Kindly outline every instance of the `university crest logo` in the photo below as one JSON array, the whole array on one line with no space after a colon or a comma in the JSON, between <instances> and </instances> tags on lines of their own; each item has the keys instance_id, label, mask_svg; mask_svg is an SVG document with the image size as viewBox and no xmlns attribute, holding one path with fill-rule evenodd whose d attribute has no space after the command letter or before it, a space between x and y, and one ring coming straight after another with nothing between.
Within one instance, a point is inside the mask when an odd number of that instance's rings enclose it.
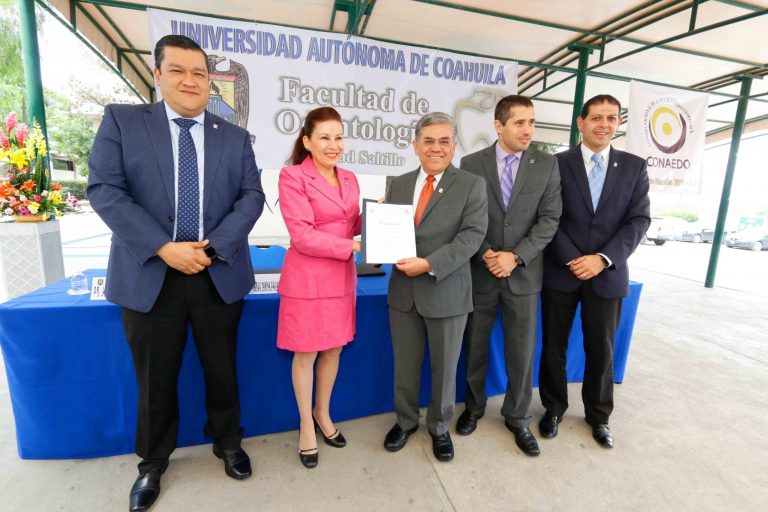
<instances>
[{"instance_id":1,"label":"university crest logo","mask_svg":"<svg viewBox=\"0 0 768 512\"><path fill-rule=\"evenodd\" d=\"M247 130L249 111L249 79L245 66L229 58L229 68L225 70L217 70L218 64L226 60L226 57L210 54L208 60L210 75L210 94L207 110Z\"/></svg>"}]
</instances>

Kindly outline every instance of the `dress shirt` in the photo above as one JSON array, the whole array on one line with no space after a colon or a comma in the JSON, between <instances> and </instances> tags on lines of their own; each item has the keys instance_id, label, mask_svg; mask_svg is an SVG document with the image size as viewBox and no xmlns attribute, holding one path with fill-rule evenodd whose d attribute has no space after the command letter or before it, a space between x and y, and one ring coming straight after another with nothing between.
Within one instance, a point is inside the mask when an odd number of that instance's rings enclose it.
<instances>
[{"instance_id":1,"label":"dress shirt","mask_svg":"<svg viewBox=\"0 0 768 512\"><path fill-rule=\"evenodd\" d=\"M203 240L203 209L204 187L204 127L205 111L197 116L189 119L193 119L198 122L189 129L197 154L198 168L199 192L199 240ZM174 190L175 207L173 240L176 236L176 219L178 216L178 181L179 177L178 166L178 158L179 138L181 128L172 120L183 117L170 108L166 102L165 107L170 129L172 143L172 147L174 166L174 181L175 185Z\"/></svg>"},{"instance_id":2,"label":"dress shirt","mask_svg":"<svg viewBox=\"0 0 768 512\"><path fill-rule=\"evenodd\" d=\"M516 176L518 171L523 152L522 150L514 153L509 153L505 151L497 141L495 148L497 168L500 183L501 183L502 175L504 168L506 164L505 159L509 154L513 154L517 156L516 160L512 163L511 167L513 182L513 187L516 180Z\"/></svg>"},{"instance_id":3,"label":"dress shirt","mask_svg":"<svg viewBox=\"0 0 768 512\"><path fill-rule=\"evenodd\" d=\"M427 173L420 166L420 169L415 185L412 205L415 213L417 207L418 201L427 178ZM434 191L436 192L439 190L438 187L439 182L444 173L442 172L434 176L435 179L434 184Z\"/></svg>"},{"instance_id":4,"label":"dress shirt","mask_svg":"<svg viewBox=\"0 0 768 512\"><path fill-rule=\"evenodd\" d=\"M592 161L592 155L597 154L583 144L581 144L581 152L588 178L590 173L595 165L595 161ZM607 175L609 167L608 166L611 146L609 144L603 151L599 152L603 159L603 165ZM604 258L607 263L606 269L607 268L612 266L612 262L610 258L603 253L598 253L596 254ZM568 265L570 265L569 261Z\"/></svg>"}]
</instances>

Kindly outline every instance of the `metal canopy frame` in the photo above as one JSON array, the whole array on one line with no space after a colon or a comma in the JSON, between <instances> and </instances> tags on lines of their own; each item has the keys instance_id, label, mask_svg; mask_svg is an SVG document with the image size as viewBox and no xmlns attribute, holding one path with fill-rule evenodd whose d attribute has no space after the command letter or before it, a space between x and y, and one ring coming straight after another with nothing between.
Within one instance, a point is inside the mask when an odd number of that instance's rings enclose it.
<instances>
[{"instance_id":1,"label":"metal canopy frame","mask_svg":"<svg viewBox=\"0 0 768 512\"><path fill-rule=\"evenodd\" d=\"M753 91L752 82L768 75L768 58L759 53L759 60L717 53L707 49L697 37L728 27L743 26L768 14L768 2L764 0L637 0L630 9L622 11L612 4L612 14L600 20L598 14L583 19L598 20L586 27L525 15L526 10L542 15L527 5L517 5L513 14L510 4L478 0L458 1L427 0L328 0L330 11L327 31L365 37L380 41L448 51L470 56L516 61L519 67L518 84L520 92L554 107L571 105L571 124L567 125L552 119L543 118L538 126L552 133L569 131L571 146L579 141L576 123L589 79L627 82L634 79L653 84L709 93L716 101L709 108L737 105L733 121L720 118L707 119L715 126L707 131L708 137L722 136L730 132L732 137L731 150L718 220L716 240L721 240L739 141L745 125L765 123L768 119L768 91ZM200 3L158 0L156 5L117 0L18 0L21 12L29 12L35 3L50 13L102 59L142 101L154 101L152 69L145 59L152 53L130 39L110 11L117 9L134 12L155 8L190 14L324 31L320 26L296 25L272 20L235 17L208 12L176 8L176 6ZM411 41L388 37L395 29L372 34L365 32L379 19L376 14L385 9L382 20L409 9L422 14L453 11L484 24L511 23L546 34L558 34L563 40L534 59L456 48L462 44L440 45L415 34ZM607 72L609 65L630 63L653 49L709 63L734 65L733 70L689 84L665 83L628 73ZM33 84L28 89L30 105L42 104L42 86L35 99L35 69L24 64ZM569 99L545 96L574 80L575 84ZM661 27L669 31L668 20L677 20L670 35L653 40L646 34ZM712 287L718 252L713 248L706 285ZM714 5L731 14L722 19L711 20L712 9L703 8ZM25 52L26 61L39 60L35 44L35 48ZM284 9L286 2L262 0L276 9ZM751 119L747 115L750 105L761 106ZM22 32L34 30L33 20L22 25ZM430 20L414 16L419 29ZM44 127L44 112L31 110L41 121ZM303 3L315 9L323 2L314 1ZM687 16L685 26L681 28L680 17ZM586 12L591 2L583 0ZM579 1L563 3L571 7ZM36 79L39 84L39 62Z\"/></svg>"}]
</instances>

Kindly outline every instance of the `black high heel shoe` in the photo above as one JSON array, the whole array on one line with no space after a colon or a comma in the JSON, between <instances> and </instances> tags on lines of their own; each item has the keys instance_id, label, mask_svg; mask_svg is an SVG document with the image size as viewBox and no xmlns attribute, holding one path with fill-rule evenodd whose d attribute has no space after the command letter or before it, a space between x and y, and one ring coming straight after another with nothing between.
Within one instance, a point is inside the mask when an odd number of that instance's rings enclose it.
<instances>
[{"instance_id":1,"label":"black high heel shoe","mask_svg":"<svg viewBox=\"0 0 768 512\"><path fill-rule=\"evenodd\" d=\"M318 464L318 452L317 448L310 448L312 449L300 450L298 451L301 462L305 467L310 469L316 467ZM315 452L313 453L306 453L308 452Z\"/></svg>"},{"instance_id":2,"label":"black high heel shoe","mask_svg":"<svg viewBox=\"0 0 768 512\"><path fill-rule=\"evenodd\" d=\"M337 428L335 432L331 437L326 436L322 429L313 415L313 419L315 430L316 432L320 432L326 444L333 447L337 448L341 448L346 446L346 440Z\"/></svg>"}]
</instances>

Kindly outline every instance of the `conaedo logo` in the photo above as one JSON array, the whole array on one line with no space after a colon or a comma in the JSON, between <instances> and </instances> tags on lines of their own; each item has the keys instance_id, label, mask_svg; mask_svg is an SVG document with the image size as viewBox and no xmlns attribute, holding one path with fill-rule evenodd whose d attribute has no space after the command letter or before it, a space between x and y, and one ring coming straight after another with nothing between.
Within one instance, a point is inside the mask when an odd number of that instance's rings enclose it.
<instances>
[{"instance_id":1,"label":"conaedo logo","mask_svg":"<svg viewBox=\"0 0 768 512\"><path fill-rule=\"evenodd\" d=\"M652 109L648 126L648 131L651 141L658 150L666 154L673 154L680 150L685 144L687 133L687 123L682 113L677 112L668 106L662 105Z\"/></svg>"},{"instance_id":2,"label":"conaedo logo","mask_svg":"<svg viewBox=\"0 0 768 512\"><path fill-rule=\"evenodd\" d=\"M685 145L689 135L693 133L692 118L687 109L674 98L666 96L654 99L646 108L644 112L644 130L648 143L666 155L672 155L681 150Z\"/></svg>"}]
</instances>

